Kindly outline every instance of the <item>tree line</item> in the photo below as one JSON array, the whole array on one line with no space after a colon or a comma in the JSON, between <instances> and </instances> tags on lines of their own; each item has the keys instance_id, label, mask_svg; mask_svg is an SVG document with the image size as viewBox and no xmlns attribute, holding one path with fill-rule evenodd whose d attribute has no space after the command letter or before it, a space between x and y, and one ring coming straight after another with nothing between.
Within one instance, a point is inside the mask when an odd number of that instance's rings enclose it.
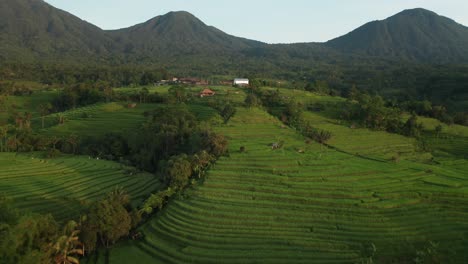
<instances>
[{"instance_id":1,"label":"tree line","mask_svg":"<svg viewBox=\"0 0 468 264\"><path fill-rule=\"evenodd\" d=\"M51 214L42 215L24 212L15 209L11 200L4 196L0 196L0 262L6 264L29 263L48 264L52 263L63 264L79 263L80 257L88 256L99 247L109 247L122 238L127 237L138 224L141 219L140 214L130 204L130 197L124 190L117 188L95 201L88 204L78 220L71 220L61 224L57 222Z\"/></svg>"},{"instance_id":2,"label":"tree line","mask_svg":"<svg viewBox=\"0 0 468 264\"><path fill-rule=\"evenodd\" d=\"M61 139L56 137L27 149L25 142L21 139L20 133L32 133L30 128L11 127L15 131L15 136L18 140L16 151L42 150L39 146L52 149L56 153L68 145L74 152L117 161L125 165L132 165L141 170L152 172L164 183L162 190L153 194L138 208L133 208L130 203L130 196L123 190L117 188L99 200L88 204L79 219L68 222L62 226L56 222L51 215L43 215L23 214L13 208L12 202L2 196L0 202L0 263L78 263L81 256L87 256L100 247L107 248L123 238L128 237L138 238L140 233L133 231L141 221L162 208L173 195L185 189L192 181L202 178L207 168L215 162L217 158L227 153L228 142L225 137L202 126L185 105L181 104L164 106L144 114L148 119L134 136L126 137L120 134L110 134L98 139L85 139L81 141L75 136L74 141ZM45 140L38 137L38 141Z\"/></svg>"},{"instance_id":3,"label":"tree line","mask_svg":"<svg viewBox=\"0 0 468 264\"><path fill-rule=\"evenodd\" d=\"M62 64L58 63L48 64L44 63L30 64L25 64L3 63L0 72L0 78L4 80L19 81L35 81L42 84L52 86L58 86L71 85L83 83L107 82L113 87L145 85L153 84L160 81L169 79L172 75L166 70L160 67L152 65L102 65L92 64L88 65L78 64Z\"/></svg>"}]
</instances>

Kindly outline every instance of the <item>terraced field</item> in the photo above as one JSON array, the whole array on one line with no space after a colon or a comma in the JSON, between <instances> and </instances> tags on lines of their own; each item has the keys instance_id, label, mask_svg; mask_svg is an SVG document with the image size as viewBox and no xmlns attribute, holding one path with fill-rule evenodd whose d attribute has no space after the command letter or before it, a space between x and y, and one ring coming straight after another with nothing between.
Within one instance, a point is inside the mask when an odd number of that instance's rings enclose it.
<instances>
[{"instance_id":1,"label":"terraced field","mask_svg":"<svg viewBox=\"0 0 468 264\"><path fill-rule=\"evenodd\" d=\"M130 193L134 206L138 205L152 192L157 190L160 184L154 176L146 173L142 173L130 175L117 163L107 161L91 159L83 156L66 156L54 159L43 159L41 153L24 154L0 153L0 192L13 199L15 204L18 208L40 213L51 213L60 221L78 217L82 209L88 202L98 199L116 187L122 187Z\"/></svg>"},{"instance_id":2,"label":"terraced field","mask_svg":"<svg viewBox=\"0 0 468 264\"><path fill-rule=\"evenodd\" d=\"M374 243L377 249L374 260L377 264L391 260L412 260L417 250L422 250L429 241L439 242L439 250L445 258L443 263L462 263L468 260L468 189L467 161L463 160L450 164L430 165L403 160L398 163L374 160L327 148L314 143L306 144L302 136L288 128L283 128L275 118L258 109L249 110L240 108L228 125L217 128L230 139L230 156L222 158L209 172L204 183L196 184L180 197L175 199L161 212L141 228L145 238L141 241L125 243L113 249L109 256L110 263L237 263L353 263L365 261L366 254L363 249ZM270 143L284 141L284 148L272 151ZM241 146L245 146L246 152L239 152ZM96 262L105 262L101 256Z\"/></svg>"},{"instance_id":3,"label":"terraced field","mask_svg":"<svg viewBox=\"0 0 468 264\"><path fill-rule=\"evenodd\" d=\"M53 135L67 135L73 133L82 136L99 136L111 132L126 132L137 129L146 119L142 114L153 109L158 106L154 104L140 104L135 108L128 108L122 103L101 103L71 110L57 114L53 114L46 117L46 129L42 133ZM62 114L65 118L65 123L58 126L58 116ZM40 126L40 120L36 119L37 126Z\"/></svg>"},{"instance_id":4,"label":"terraced field","mask_svg":"<svg viewBox=\"0 0 468 264\"><path fill-rule=\"evenodd\" d=\"M304 118L311 122L312 126L329 131L332 131L332 138L327 143L332 146L352 154L388 160L396 156L410 158L416 158L415 156L421 157L421 153L416 153L416 140L413 138L406 137L396 134L389 133L384 131L373 131L363 128L352 128L343 122L325 117L319 113L309 112L304 112Z\"/></svg>"},{"instance_id":5,"label":"terraced field","mask_svg":"<svg viewBox=\"0 0 468 264\"><path fill-rule=\"evenodd\" d=\"M424 139L433 152L435 156L441 159L468 159L468 127L459 125L452 125L448 126L435 119L422 117L418 118L425 128ZM438 136L435 131L435 127L439 125L442 127L442 131Z\"/></svg>"},{"instance_id":6,"label":"terraced field","mask_svg":"<svg viewBox=\"0 0 468 264\"><path fill-rule=\"evenodd\" d=\"M80 136L87 136L98 137L110 132L121 133L128 133L137 130L146 119L143 112L153 110L162 105L154 104L139 104L134 108L128 108L122 103L102 103L79 108L60 113L66 120L64 124L58 126L57 122L58 114L53 114L46 117L46 128L40 132L49 135L55 135L59 136L72 134L76 134ZM217 112L205 105L190 105L189 108L199 119L204 120L211 118ZM40 120L36 120L39 126Z\"/></svg>"},{"instance_id":7,"label":"terraced field","mask_svg":"<svg viewBox=\"0 0 468 264\"><path fill-rule=\"evenodd\" d=\"M29 96L28 95L20 96L8 96L4 104L8 106L8 112L16 112L21 113L28 112L32 114L33 118L38 118L41 116L38 112L38 106L41 104L50 102L57 93L56 91L38 91ZM0 108L0 126L8 123L9 114L1 105Z\"/></svg>"}]
</instances>

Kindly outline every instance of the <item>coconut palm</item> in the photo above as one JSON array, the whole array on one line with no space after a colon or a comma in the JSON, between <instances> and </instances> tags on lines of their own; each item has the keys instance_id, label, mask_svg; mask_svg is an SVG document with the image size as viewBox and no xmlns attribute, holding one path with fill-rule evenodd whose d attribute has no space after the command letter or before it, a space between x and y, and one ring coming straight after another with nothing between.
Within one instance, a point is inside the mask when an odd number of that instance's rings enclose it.
<instances>
[{"instance_id":1,"label":"coconut palm","mask_svg":"<svg viewBox=\"0 0 468 264\"><path fill-rule=\"evenodd\" d=\"M38 110L41 116L42 126L43 129L44 127L45 116L50 113L51 108L52 110L52 105L49 103L45 103L47 104L41 104L38 106Z\"/></svg>"},{"instance_id":2,"label":"coconut palm","mask_svg":"<svg viewBox=\"0 0 468 264\"><path fill-rule=\"evenodd\" d=\"M77 135L73 134L71 135L67 138L67 142L72 146L72 153L75 154L77 145L78 145L79 139Z\"/></svg>"},{"instance_id":3,"label":"coconut palm","mask_svg":"<svg viewBox=\"0 0 468 264\"><path fill-rule=\"evenodd\" d=\"M6 151L5 150L5 145L6 137L8 134L9 129L8 126L0 126L0 152Z\"/></svg>"},{"instance_id":4,"label":"coconut palm","mask_svg":"<svg viewBox=\"0 0 468 264\"><path fill-rule=\"evenodd\" d=\"M24 115L24 128L29 130L31 128L31 124L32 114L28 112L25 112Z\"/></svg>"},{"instance_id":5,"label":"coconut palm","mask_svg":"<svg viewBox=\"0 0 468 264\"><path fill-rule=\"evenodd\" d=\"M6 141L6 146L10 151L13 150L16 152L17 152L19 148L20 142L17 137L18 136L16 131L13 131L13 133Z\"/></svg>"},{"instance_id":6,"label":"coconut palm","mask_svg":"<svg viewBox=\"0 0 468 264\"><path fill-rule=\"evenodd\" d=\"M56 146L61 140L62 139L56 136L54 136L50 138L49 137L49 141L52 146L53 149L56 149Z\"/></svg>"},{"instance_id":7,"label":"coconut palm","mask_svg":"<svg viewBox=\"0 0 468 264\"><path fill-rule=\"evenodd\" d=\"M79 260L76 256L78 255L83 256L84 252L82 248L82 244L79 240L78 233L79 235L80 230L78 230L78 225L75 221L71 221L65 226L64 230L63 235L58 238L55 244L53 244L54 259L55 263L60 264L79 264Z\"/></svg>"}]
</instances>

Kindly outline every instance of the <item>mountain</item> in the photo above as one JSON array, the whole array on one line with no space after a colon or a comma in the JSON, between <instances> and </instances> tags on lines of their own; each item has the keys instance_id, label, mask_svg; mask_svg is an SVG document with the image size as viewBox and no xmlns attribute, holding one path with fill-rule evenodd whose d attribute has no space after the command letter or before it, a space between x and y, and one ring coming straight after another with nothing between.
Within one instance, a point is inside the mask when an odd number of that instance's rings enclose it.
<instances>
[{"instance_id":1,"label":"mountain","mask_svg":"<svg viewBox=\"0 0 468 264\"><path fill-rule=\"evenodd\" d=\"M468 62L468 28L450 19L424 9L418 8L416 9L406 10L382 21L375 21L368 23L349 33L325 43L326 46L348 53L354 53L373 56L386 57L392 57L425 62Z\"/></svg>"},{"instance_id":2,"label":"mountain","mask_svg":"<svg viewBox=\"0 0 468 264\"><path fill-rule=\"evenodd\" d=\"M272 44L236 37L225 33L215 27L209 26L188 12L171 12L131 27L117 30L103 30L64 11L58 9L41 0L0 0L0 60L25 63L34 61L56 63L97 63L120 64L132 63L158 65L187 74L194 74L198 71L227 74L230 69L242 73L254 70L258 72L285 71L300 72L308 68L321 67L325 64L336 65L345 62L368 61L375 60L377 56L381 61L405 59L420 62L468 62L468 29L452 20L423 9L407 10L385 20L371 22L346 35L324 43Z\"/></svg>"},{"instance_id":3,"label":"mountain","mask_svg":"<svg viewBox=\"0 0 468 264\"><path fill-rule=\"evenodd\" d=\"M114 52L115 46L114 40L97 27L61 10L57 9L41 0L0 0L0 57L5 60L22 61L42 60L47 59L62 60L66 59L75 60L82 58L97 56L104 57Z\"/></svg>"},{"instance_id":4,"label":"mountain","mask_svg":"<svg viewBox=\"0 0 468 264\"><path fill-rule=\"evenodd\" d=\"M211 54L212 55L230 53L252 48L264 46L266 44L259 42L229 35L214 27L206 25L200 20L188 12L181 11L179 12L171 12L165 15L156 17L144 23L127 28L108 32L118 43L125 46L125 53L142 53L156 57L167 57L177 55Z\"/></svg>"}]
</instances>

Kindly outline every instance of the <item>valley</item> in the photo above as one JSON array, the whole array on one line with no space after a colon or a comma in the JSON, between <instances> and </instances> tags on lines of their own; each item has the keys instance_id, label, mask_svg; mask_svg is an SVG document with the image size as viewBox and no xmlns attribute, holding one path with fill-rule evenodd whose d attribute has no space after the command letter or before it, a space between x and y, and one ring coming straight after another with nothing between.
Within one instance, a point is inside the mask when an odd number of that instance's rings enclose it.
<instances>
[{"instance_id":1,"label":"valley","mask_svg":"<svg viewBox=\"0 0 468 264\"><path fill-rule=\"evenodd\" d=\"M275 44L234 36L204 22L188 11L172 11L126 28L105 30L42 0L0 0L0 264L253 263L382 263L387 264L468 263L468 28L452 19L423 8L406 9L388 17L366 23L344 35L322 42ZM249 23L258 17L239 17L231 23ZM225 15L226 10L214 9L219 17ZM276 5L272 2L258 18ZM123 11L130 15L134 5Z\"/></svg>"}]
</instances>

